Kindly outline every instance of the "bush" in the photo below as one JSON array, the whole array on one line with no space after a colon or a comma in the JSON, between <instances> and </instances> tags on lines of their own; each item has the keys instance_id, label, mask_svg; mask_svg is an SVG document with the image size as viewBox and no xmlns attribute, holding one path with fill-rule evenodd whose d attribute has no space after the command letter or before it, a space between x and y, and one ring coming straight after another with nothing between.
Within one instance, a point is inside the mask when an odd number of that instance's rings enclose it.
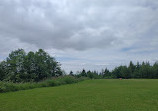
<instances>
[{"instance_id":1,"label":"bush","mask_svg":"<svg viewBox=\"0 0 158 111\"><path fill-rule=\"evenodd\" d=\"M62 85L67 84L78 83L76 82L82 81L87 79L89 78L83 78L85 77L79 78L78 78L71 76L64 76L60 77L54 78L47 80L36 83L18 83L6 82L0 81L0 92L7 92L14 91L23 90L36 88L43 87L49 87Z\"/></svg>"}]
</instances>

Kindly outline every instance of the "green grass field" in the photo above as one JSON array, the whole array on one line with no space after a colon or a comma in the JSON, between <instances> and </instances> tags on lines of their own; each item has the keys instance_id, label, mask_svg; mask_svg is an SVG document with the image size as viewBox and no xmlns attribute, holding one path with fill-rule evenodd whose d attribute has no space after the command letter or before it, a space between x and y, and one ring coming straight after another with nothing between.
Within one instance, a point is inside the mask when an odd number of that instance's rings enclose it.
<instances>
[{"instance_id":1,"label":"green grass field","mask_svg":"<svg viewBox=\"0 0 158 111\"><path fill-rule=\"evenodd\" d=\"M158 111L158 80L144 80L140 79L136 80L116 80L110 79L112 80L87 80L79 83L73 84L54 87L39 88L28 90L18 91L16 92L0 93L0 111Z\"/></svg>"}]
</instances>

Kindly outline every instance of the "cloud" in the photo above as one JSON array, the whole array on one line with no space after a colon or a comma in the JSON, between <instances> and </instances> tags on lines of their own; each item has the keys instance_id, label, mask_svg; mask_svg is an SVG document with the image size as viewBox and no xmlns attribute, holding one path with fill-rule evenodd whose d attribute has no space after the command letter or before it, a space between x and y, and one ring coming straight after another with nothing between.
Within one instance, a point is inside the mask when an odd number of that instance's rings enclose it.
<instances>
[{"instance_id":1,"label":"cloud","mask_svg":"<svg viewBox=\"0 0 158 111\"><path fill-rule=\"evenodd\" d=\"M107 61L111 64L113 63L117 64L113 61L118 61L119 64L122 60L126 61L131 58L132 59L140 58L143 54L148 55L145 57L150 59L148 54L153 53L152 58L156 59L156 47L158 47L158 6L158 1L156 0L148 1L150 0L110 0L112 1L106 0L75 0L73 1L67 0L7 0L2 0L0 4L0 51L3 57L7 55L9 51L18 48L23 48L27 50L35 50L39 48L43 48L47 50L51 53L54 51L55 55L64 57L62 54L67 54L71 58L81 59L88 62L85 64L89 64L90 55L97 55L98 57L94 56L95 62L94 64L107 64L105 63L99 63L101 58ZM84 54L85 58L80 57ZM105 56L109 59L107 59L101 56ZM133 53L138 54L134 56ZM76 64L80 62L77 60ZM73 52L74 56L71 56ZM100 55L95 53L101 53ZM128 59L125 60L126 56Z\"/></svg>"},{"instance_id":2,"label":"cloud","mask_svg":"<svg viewBox=\"0 0 158 111\"><path fill-rule=\"evenodd\" d=\"M69 0L51 1L47 0L43 2L39 0L36 2L33 0L24 1L20 0L13 0L12 2L8 0L1 3L1 29L2 29L1 33L11 34L11 37L17 38L23 42L34 44L45 48L52 47L59 49L69 48L73 48L76 50L83 50L94 47L98 48L102 47L103 48L109 46L112 42L116 42L118 37L121 36L125 39L124 35L128 32L128 33L132 32L136 33L134 36L140 32L137 32L140 27L146 28L148 26L142 26L149 24L144 22L148 20L141 21L142 17L146 17L148 16L143 14L149 14L152 9L142 6L145 4L138 6L132 6L138 3L142 2L135 2L135 1L131 3L131 1L123 3L118 0L114 0L113 2L103 1L97 2L96 0L90 1L76 0L78 1L70 2ZM151 19L155 18L154 10L152 16L146 19L153 20ZM139 19L135 19L137 15L140 15ZM102 46L100 42L104 42L105 42ZM136 24L140 21L139 25ZM95 40L99 38L101 40ZM79 45L82 43L84 45Z\"/></svg>"},{"instance_id":3,"label":"cloud","mask_svg":"<svg viewBox=\"0 0 158 111\"><path fill-rule=\"evenodd\" d=\"M37 48L35 45L26 43L22 43L19 39L15 38L12 38L12 39L8 37L3 35L4 39L3 37L2 39L0 36L0 56L0 61L4 60L6 57L10 52L19 48L22 48L26 50L24 51L28 51L26 52L30 51L30 49L33 51L35 51ZM0 35L1 37L2 35Z\"/></svg>"}]
</instances>

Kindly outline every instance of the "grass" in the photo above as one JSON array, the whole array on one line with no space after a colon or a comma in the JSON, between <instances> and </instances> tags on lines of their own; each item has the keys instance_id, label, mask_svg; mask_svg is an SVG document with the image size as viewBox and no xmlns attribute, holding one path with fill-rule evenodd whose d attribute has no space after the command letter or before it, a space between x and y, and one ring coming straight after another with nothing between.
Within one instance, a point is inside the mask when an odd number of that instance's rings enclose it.
<instances>
[{"instance_id":1,"label":"grass","mask_svg":"<svg viewBox=\"0 0 158 111\"><path fill-rule=\"evenodd\" d=\"M149 80L141 79L121 80L117 80L112 79L108 80L88 80L84 81L74 84L64 85L56 87L46 87L20 91L15 92L1 93L0 96L0 111L158 111L158 80L154 80L148 79Z\"/></svg>"}]
</instances>

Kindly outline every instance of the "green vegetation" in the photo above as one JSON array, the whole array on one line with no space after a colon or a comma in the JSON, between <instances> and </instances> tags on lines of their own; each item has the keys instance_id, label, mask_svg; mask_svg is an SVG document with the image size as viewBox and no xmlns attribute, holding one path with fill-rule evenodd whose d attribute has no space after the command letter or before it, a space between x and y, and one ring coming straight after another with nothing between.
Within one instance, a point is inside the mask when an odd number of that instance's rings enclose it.
<instances>
[{"instance_id":1,"label":"green vegetation","mask_svg":"<svg viewBox=\"0 0 158 111\"><path fill-rule=\"evenodd\" d=\"M46 52L42 49L37 50L39 51L33 52L31 51L27 53L22 49L17 49L19 50L12 51L9 55L4 61L0 62L0 81L12 82L17 83L36 82L52 78L52 77L56 77L64 75L64 71L62 71L59 62L56 61L54 57L52 57ZM119 66L114 69L115 70L109 71L107 68L98 73L97 71L87 71L83 70L77 74L74 74L71 70L69 75L74 76L79 78L82 77L87 77L93 79L112 78L123 78L127 79L136 78L145 78L154 79L158 78L158 62L156 62L152 65L148 62L137 63L135 66L131 60L129 66Z\"/></svg>"},{"instance_id":2,"label":"green vegetation","mask_svg":"<svg viewBox=\"0 0 158 111\"><path fill-rule=\"evenodd\" d=\"M97 71L87 71L87 73L84 69L78 74L73 76L82 77L80 76L92 78L94 79L109 78L111 79L112 78L123 78L128 79L135 78L152 79L158 79L158 62L156 62L152 65L151 66L149 62L142 62L141 65L138 61L136 65L134 65L132 61L131 61L129 65L130 66L119 66L115 68L111 71L110 72L107 68L98 73ZM74 72L70 71L70 75L73 75L73 73Z\"/></svg>"},{"instance_id":3,"label":"green vegetation","mask_svg":"<svg viewBox=\"0 0 158 111\"><path fill-rule=\"evenodd\" d=\"M76 83L85 79L87 78L77 78L70 76L62 76L64 77L59 77L46 80L41 82L35 83L36 82L31 83L27 82L29 83L20 83L4 82L0 82L0 92L7 92L14 91L23 90L36 88L43 87L59 86L60 85L69 84Z\"/></svg>"},{"instance_id":4,"label":"green vegetation","mask_svg":"<svg viewBox=\"0 0 158 111\"><path fill-rule=\"evenodd\" d=\"M52 87L38 88L29 90L25 90L16 92L2 93L0 95L0 111L157 111L158 109L158 80L154 80L148 79L149 80L141 79L125 79L121 80L115 79L117 80L111 79L104 79L100 80L88 80L74 84L68 85L64 85L56 87Z\"/></svg>"},{"instance_id":5,"label":"green vegetation","mask_svg":"<svg viewBox=\"0 0 158 111\"><path fill-rule=\"evenodd\" d=\"M61 67L60 69L60 64L52 57L47 53L44 50L40 49L36 52L35 53L31 51L28 53L27 53L22 49L17 49L19 50L12 51L9 55L6 60L2 61L0 64L0 80L7 81L16 82L14 83L29 82L36 82L49 78L57 76L61 76L62 74Z\"/></svg>"}]
</instances>

